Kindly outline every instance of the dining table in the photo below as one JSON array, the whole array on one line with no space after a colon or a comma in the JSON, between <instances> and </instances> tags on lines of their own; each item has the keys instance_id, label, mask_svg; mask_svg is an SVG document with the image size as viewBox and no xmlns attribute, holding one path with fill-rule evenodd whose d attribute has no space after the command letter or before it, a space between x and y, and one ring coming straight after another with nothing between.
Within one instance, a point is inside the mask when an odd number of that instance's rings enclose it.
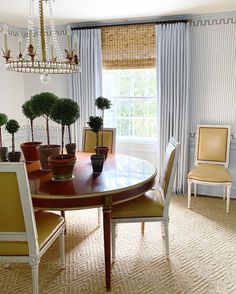
<instances>
[{"instance_id":1,"label":"dining table","mask_svg":"<svg viewBox=\"0 0 236 294\"><path fill-rule=\"evenodd\" d=\"M153 187L155 183L156 169L153 164L143 159L127 155L115 154L109 154L104 163L103 169L100 174L94 174L92 169L90 157L92 153L81 152L77 152L75 166L73 172L73 179L65 181L56 181L52 179L52 172L41 170L39 161L26 164L32 198L34 208L42 210L55 210L59 211L76 210L87 208L103 207L103 232L104 246L105 268L105 276L106 288L109 292L111 289L111 217L112 206L123 201L129 201L141 195Z\"/></svg>"}]
</instances>

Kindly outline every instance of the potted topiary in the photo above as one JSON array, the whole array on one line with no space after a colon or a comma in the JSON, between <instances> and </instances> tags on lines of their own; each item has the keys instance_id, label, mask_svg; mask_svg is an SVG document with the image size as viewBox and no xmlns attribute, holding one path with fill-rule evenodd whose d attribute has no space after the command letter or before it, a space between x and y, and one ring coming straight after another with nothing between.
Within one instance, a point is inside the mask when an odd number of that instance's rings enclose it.
<instances>
[{"instance_id":1,"label":"potted topiary","mask_svg":"<svg viewBox=\"0 0 236 294\"><path fill-rule=\"evenodd\" d=\"M100 149L99 152L100 154L104 154L105 156L106 159L109 151L109 147L105 146L104 145L104 141L103 143L104 137L103 129L104 125L104 113L105 109L110 109L112 105L110 100L101 96L95 100L95 104L100 111L101 109L102 115L102 120L101 137L101 146L98 148ZM98 153L97 149L96 152L97 153Z\"/></svg>"},{"instance_id":2,"label":"potted topiary","mask_svg":"<svg viewBox=\"0 0 236 294\"><path fill-rule=\"evenodd\" d=\"M34 139L33 122L36 117L37 117L33 112L31 108L32 101L31 100L27 100L22 106L22 111L25 116L30 120L31 140L31 142L26 142L21 144L20 146L24 155L25 161L27 162L31 162L36 161L39 159L36 147L42 144L42 142L35 142Z\"/></svg>"},{"instance_id":3,"label":"potted topiary","mask_svg":"<svg viewBox=\"0 0 236 294\"><path fill-rule=\"evenodd\" d=\"M47 145L41 145L37 147L37 150L39 158L41 165L41 169L45 171L49 170L47 159L50 155L60 154L60 145L51 145L50 142L49 123L51 112L52 107L57 100L59 99L55 94L48 92L42 92L31 97L31 109L33 113L36 117L40 117L41 116L45 119L46 123Z\"/></svg>"},{"instance_id":4,"label":"potted topiary","mask_svg":"<svg viewBox=\"0 0 236 294\"><path fill-rule=\"evenodd\" d=\"M56 122L61 125L62 134L61 135L61 154L57 155L53 155L48 157L48 164L52 171L53 175L53 180L63 181L72 179L74 166L76 159L75 155L73 153L63 154L64 146L64 138L65 126L71 125L71 123L76 121L79 116L79 107L77 103L68 98L62 98L58 100L53 106L51 110L51 118Z\"/></svg>"},{"instance_id":5,"label":"potted topiary","mask_svg":"<svg viewBox=\"0 0 236 294\"><path fill-rule=\"evenodd\" d=\"M15 139L14 134L18 131L20 127L18 122L16 120L12 119L11 119L9 120L8 120L5 127L8 133L10 133L12 136L12 152L9 152L8 155L8 160L12 162L19 162L21 157L21 152L16 152L15 149Z\"/></svg>"},{"instance_id":6,"label":"potted topiary","mask_svg":"<svg viewBox=\"0 0 236 294\"><path fill-rule=\"evenodd\" d=\"M7 157L8 149L7 147L3 147L2 136L2 126L4 126L7 122L8 118L6 114L2 113L0 113L0 160L3 161L7 161Z\"/></svg>"},{"instance_id":7,"label":"potted topiary","mask_svg":"<svg viewBox=\"0 0 236 294\"><path fill-rule=\"evenodd\" d=\"M97 150L96 154L91 155L91 161L93 169L93 173L96 174L100 174L102 171L105 158L105 155L99 153L99 132L101 131L102 127L102 117L96 116L90 116L89 120L87 123L90 127L93 132L95 133L96 137L96 150Z\"/></svg>"}]
</instances>

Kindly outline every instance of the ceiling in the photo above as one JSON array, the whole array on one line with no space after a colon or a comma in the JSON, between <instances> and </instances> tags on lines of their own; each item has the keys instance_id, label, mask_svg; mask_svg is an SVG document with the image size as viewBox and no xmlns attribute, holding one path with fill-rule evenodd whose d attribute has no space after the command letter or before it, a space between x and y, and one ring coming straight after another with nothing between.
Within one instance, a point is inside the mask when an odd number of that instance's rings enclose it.
<instances>
[{"instance_id":1,"label":"ceiling","mask_svg":"<svg viewBox=\"0 0 236 294\"><path fill-rule=\"evenodd\" d=\"M131 20L135 18L139 19L152 18L156 18L164 16L192 14L203 14L228 12L236 11L236 0L120 0L116 1L112 0L56 0L53 4L53 12L56 25L62 25L70 23L85 22L98 22L121 21ZM29 0L1 0L0 15L0 22L11 24L20 27L27 27L27 17L29 9ZM34 0L37 6L38 0Z\"/></svg>"}]
</instances>

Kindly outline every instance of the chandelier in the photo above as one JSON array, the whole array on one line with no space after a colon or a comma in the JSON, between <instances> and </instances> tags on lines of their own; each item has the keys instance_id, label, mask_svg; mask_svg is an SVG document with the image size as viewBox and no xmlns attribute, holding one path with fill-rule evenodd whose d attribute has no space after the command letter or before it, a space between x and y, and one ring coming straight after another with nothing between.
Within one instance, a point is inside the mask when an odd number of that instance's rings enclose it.
<instances>
[{"instance_id":1,"label":"chandelier","mask_svg":"<svg viewBox=\"0 0 236 294\"><path fill-rule=\"evenodd\" d=\"M59 45L56 33L52 7L52 0L30 0L29 1L28 31L24 50L22 50L22 36L20 33L18 40L19 50L17 58L13 58L11 49L8 48L7 36L8 34L8 29L7 25L4 25L3 30L5 47L3 51L3 56L6 61L6 70L27 73L32 73L41 74L40 79L42 83L47 83L50 79L49 74L69 74L80 71L80 66L77 54L77 43L74 44L75 49L72 49L71 42L71 30L69 26L67 26L67 49L65 49L65 56L62 55ZM49 21L50 25L48 30L46 30L44 15L44 8L43 1L48 5L49 13ZM38 2L38 32L35 31L35 2ZM48 36L51 36L51 40L50 45L47 39Z\"/></svg>"}]
</instances>

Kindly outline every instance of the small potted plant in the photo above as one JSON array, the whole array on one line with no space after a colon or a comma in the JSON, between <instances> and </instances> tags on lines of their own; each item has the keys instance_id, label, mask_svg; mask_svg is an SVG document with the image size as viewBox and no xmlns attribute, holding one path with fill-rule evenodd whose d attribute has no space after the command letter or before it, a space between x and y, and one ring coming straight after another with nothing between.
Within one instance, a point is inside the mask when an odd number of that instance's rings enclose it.
<instances>
[{"instance_id":1,"label":"small potted plant","mask_svg":"<svg viewBox=\"0 0 236 294\"><path fill-rule=\"evenodd\" d=\"M57 155L53 155L48 157L48 164L52 171L54 180L63 181L72 179L74 166L76 161L76 157L73 153L63 154L64 146L64 138L65 126L71 125L71 123L76 121L79 116L79 107L77 103L68 98L62 98L58 100L53 106L51 110L51 118L56 122L61 125L62 134L61 135L61 154Z\"/></svg>"},{"instance_id":2,"label":"small potted plant","mask_svg":"<svg viewBox=\"0 0 236 294\"><path fill-rule=\"evenodd\" d=\"M51 111L52 107L57 100L59 99L55 94L48 92L42 92L31 97L31 109L33 113L36 117L40 117L41 116L45 119L46 123L47 145L43 145L37 146L37 150L39 158L41 165L41 169L47 171L49 170L48 161L47 163L47 158L51 155L59 154L60 152L60 145L51 145L50 143L49 122L49 121L51 117Z\"/></svg>"},{"instance_id":3,"label":"small potted plant","mask_svg":"<svg viewBox=\"0 0 236 294\"><path fill-rule=\"evenodd\" d=\"M87 123L90 127L93 132L95 133L96 137L96 150L97 150L96 154L91 155L91 160L94 174L100 174L102 171L105 158L104 154L100 154L99 151L99 132L101 131L102 127L102 117L98 116L91 116L90 115L89 120Z\"/></svg>"},{"instance_id":4,"label":"small potted plant","mask_svg":"<svg viewBox=\"0 0 236 294\"><path fill-rule=\"evenodd\" d=\"M18 151L17 153L15 150L15 139L14 134L18 131L20 127L18 122L16 120L12 119L8 120L5 127L8 133L10 133L12 136L12 152L9 152L8 155L8 160L12 162L19 162L21 157L21 152Z\"/></svg>"},{"instance_id":5,"label":"small potted plant","mask_svg":"<svg viewBox=\"0 0 236 294\"><path fill-rule=\"evenodd\" d=\"M0 157L1 161L7 161L7 157L8 149L7 147L3 147L2 134L2 126L4 126L7 122L8 118L6 114L2 113L0 113Z\"/></svg>"},{"instance_id":6,"label":"small potted plant","mask_svg":"<svg viewBox=\"0 0 236 294\"><path fill-rule=\"evenodd\" d=\"M22 106L22 111L25 116L30 120L31 140L31 142L25 142L20 145L21 148L26 162L31 162L36 161L39 159L36 147L42 144L42 142L35 142L34 139L33 120L37 117L33 112L31 108L32 101L31 100L27 100Z\"/></svg>"},{"instance_id":7,"label":"small potted plant","mask_svg":"<svg viewBox=\"0 0 236 294\"><path fill-rule=\"evenodd\" d=\"M105 157L106 159L109 151L109 147L105 146L104 145L104 135L103 131L104 123L104 113L105 109L110 109L112 105L110 100L104 97L100 96L95 100L95 104L100 111L101 109L102 115L102 120L101 137L101 146L99 148L99 153L105 155ZM96 152L97 153L98 153L97 149Z\"/></svg>"}]
</instances>

